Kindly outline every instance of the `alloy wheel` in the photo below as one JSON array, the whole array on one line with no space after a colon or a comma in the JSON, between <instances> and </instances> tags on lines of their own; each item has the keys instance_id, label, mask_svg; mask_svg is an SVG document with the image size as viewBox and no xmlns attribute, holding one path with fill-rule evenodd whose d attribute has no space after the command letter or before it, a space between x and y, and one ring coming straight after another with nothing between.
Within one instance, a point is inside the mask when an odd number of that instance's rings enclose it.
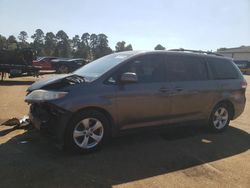
<instances>
[{"instance_id":1,"label":"alloy wheel","mask_svg":"<svg viewBox=\"0 0 250 188\"><path fill-rule=\"evenodd\" d=\"M102 122L95 118L86 118L82 120L75 126L73 133L73 137L75 144L84 149L89 149L94 147L102 140L104 133L104 128Z\"/></svg>"},{"instance_id":2,"label":"alloy wheel","mask_svg":"<svg viewBox=\"0 0 250 188\"><path fill-rule=\"evenodd\" d=\"M59 73L68 73L69 71L68 67L63 65L64 66L60 66L58 70Z\"/></svg>"},{"instance_id":3,"label":"alloy wheel","mask_svg":"<svg viewBox=\"0 0 250 188\"><path fill-rule=\"evenodd\" d=\"M220 107L215 111L213 119L213 124L215 128L219 130L224 128L227 124L229 116L228 110L224 107Z\"/></svg>"}]
</instances>

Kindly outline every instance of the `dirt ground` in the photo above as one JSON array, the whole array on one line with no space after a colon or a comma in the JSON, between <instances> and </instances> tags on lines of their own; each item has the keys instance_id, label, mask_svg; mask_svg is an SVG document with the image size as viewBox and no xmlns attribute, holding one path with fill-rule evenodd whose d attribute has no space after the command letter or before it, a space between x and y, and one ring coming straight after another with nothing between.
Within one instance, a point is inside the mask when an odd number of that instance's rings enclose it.
<instances>
[{"instance_id":1,"label":"dirt ground","mask_svg":"<svg viewBox=\"0 0 250 188\"><path fill-rule=\"evenodd\" d=\"M117 138L114 139L100 151L89 155L70 155L55 147L47 137L40 135L36 130L28 131L21 129L15 129L5 126L0 126L0 188L13 187L46 187L46 188L67 187L177 187L250 187L250 86L247 88L247 103L245 111L238 119L232 122L230 127L225 133L219 134L209 133L203 126L195 126L171 129L162 131L138 133ZM12 117L16 117L20 118L27 114L28 110L28 105L23 102L25 91L30 84L39 78L28 77L8 80L0 84L0 123ZM250 76L245 77L250 85Z\"/></svg>"}]
</instances>

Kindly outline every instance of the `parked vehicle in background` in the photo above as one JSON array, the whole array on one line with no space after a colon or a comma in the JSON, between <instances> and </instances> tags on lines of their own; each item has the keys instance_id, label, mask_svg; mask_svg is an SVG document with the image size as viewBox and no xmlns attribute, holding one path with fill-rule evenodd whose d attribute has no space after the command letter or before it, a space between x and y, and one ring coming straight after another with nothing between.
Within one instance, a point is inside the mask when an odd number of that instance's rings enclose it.
<instances>
[{"instance_id":1,"label":"parked vehicle in background","mask_svg":"<svg viewBox=\"0 0 250 188\"><path fill-rule=\"evenodd\" d=\"M41 57L36 60L33 60L32 64L34 65L32 66L40 67L41 70L53 70L51 64L51 60L58 59L55 57Z\"/></svg>"},{"instance_id":2,"label":"parked vehicle in background","mask_svg":"<svg viewBox=\"0 0 250 188\"><path fill-rule=\"evenodd\" d=\"M63 74L72 72L88 63L88 61L81 58L76 58L78 59L58 59L52 60L52 69L56 70L57 73Z\"/></svg>"},{"instance_id":3,"label":"parked vehicle in background","mask_svg":"<svg viewBox=\"0 0 250 188\"><path fill-rule=\"evenodd\" d=\"M235 63L239 68L243 74L250 74L250 62L249 61L241 60L234 60Z\"/></svg>"},{"instance_id":4,"label":"parked vehicle in background","mask_svg":"<svg viewBox=\"0 0 250 188\"><path fill-rule=\"evenodd\" d=\"M84 66L71 74L61 75L37 82L30 86L25 101L31 104L30 109L30 119L36 128L47 130L55 135L65 148L81 152L87 152L95 150L101 146L109 137L118 135L121 131L141 127L173 124L199 120L216 132L223 132L228 126L230 121L236 118L243 112L245 105L245 92L247 84L239 69L232 60L215 54L171 51L159 51L141 52L132 51L111 54L96 60Z\"/></svg>"},{"instance_id":5,"label":"parked vehicle in background","mask_svg":"<svg viewBox=\"0 0 250 188\"><path fill-rule=\"evenodd\" d=\"M22 48L24 49L6 50L0 50L0 70L2 78L2 81L5 73L8 73L10 77L14 77L28 75L38 75L39 69L40 68L35 67L32 65L32 61L36 58L36 54L35 51L30 48Z\"/></svg>"}]
</instances>

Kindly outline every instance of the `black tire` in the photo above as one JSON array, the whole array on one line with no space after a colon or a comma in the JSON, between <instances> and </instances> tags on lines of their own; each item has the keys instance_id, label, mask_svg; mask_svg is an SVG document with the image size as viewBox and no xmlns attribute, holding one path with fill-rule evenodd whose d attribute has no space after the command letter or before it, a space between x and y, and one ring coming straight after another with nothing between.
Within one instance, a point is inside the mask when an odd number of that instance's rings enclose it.
<instances>
[{"instance_id":1,"label":"black tire","mask_svg":"<svg viewBox=\"0 0 250 188\"><path fill-rule=\"evenodd\" d=\"M95 151L99 149L103 146L104 142L105 144L111 136L111 128L110 123L103 113L93 110L86 110L88 111L83 111L77 114L69 124L66 130L65 135L64 144L64 148L69 151L79 153L89 153ZM90 119L89 121L91 125L91 120L95 119L96 120L97 120L102 124L103 128L103 135L100 141L96 142L98 143L92 147L88 148L84 148L79 146L78 139L77 141L75 137L74 139L74 133L79 125L80 127L79 122L86 119ZM82 143L87 135L83 136L82 135L83 139ZM88 135L89 139L93 139L94 140L90 135ZM77 138L81 139L81 136ZM83 129L83 131L85 130L87 129Z\"/></svg>"},{"instance_id":2,"label":"black tire","mask_svg":"<svg viewBox=\"0 0 250 188\"><path fill-rule=\"evenodd\" d=\"M210 116L209 121L209 128L214 132L218 133L223 132L228 128L232 115L232 111L230 107L227 104L223 103L219 103L219 104L215 106ZM218 115L217 112L220 113L220 108L221 110L221 116L216 116ZM224 114L223 111L223 110L225 110ZM217 119L218 121L218 122L216 121ZM226 117L227 115L227 119Z\"/></svg>"},{"instance_id":3,"label":"black tire","mask_svg":"<svg viewBox=\"0 0 250 188\"><path fill-rule=\"evenodd\" d=\"M66 74L70 72L69 69L69 67L65 65L60 65L59 67L58 65L57 72L57 73L62 74Z\"/></svg>"}]
</instances>

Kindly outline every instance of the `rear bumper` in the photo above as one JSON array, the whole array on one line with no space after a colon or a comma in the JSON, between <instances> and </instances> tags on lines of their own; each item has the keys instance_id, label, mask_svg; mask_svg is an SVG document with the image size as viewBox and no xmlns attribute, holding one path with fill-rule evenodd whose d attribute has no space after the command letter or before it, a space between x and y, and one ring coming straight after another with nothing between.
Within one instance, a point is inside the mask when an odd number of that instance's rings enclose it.
<instances>
[{"instance_id":1,"label":"rear bumper","mask_svg":"<svg viewBox=\"0 0 250 188\"><path fill-rule=\"evenodd\" d=\"M239 117L243 112L245 108L245 102L244 104L242 103L240 104L235 105L234 109L235 107L234 117L232 118L233 120Z\"/></svg>"},{"instance_id":2,"label":"rear bumper","mask_svg":"<svg viewBox=\"0 0 250 188\"><path fill-rule=\"evenodd\" d=\"M43 132L49 133L57 142L57 144L63 145L64 132L71 117L72 113L63 109L60 108L54 105L46 103L42 103L40 104L31 104L29 113L29 117L31 121L31 122L35 128Z\"/></svg>"},{"instance_id":3,"label":"rear bumper","mask_svg":"<svg viewBox=\"0 0 250 188\"><path fill-rule=\"evenodd\" d=\"M240 116L243 112L245 108L246 102L246 100L245 95L244 97L240 97L238 100L234 101L233 100L234 110L234 115L232 119L234 120L235 119Z\"/></svg>"}]
</instances>

